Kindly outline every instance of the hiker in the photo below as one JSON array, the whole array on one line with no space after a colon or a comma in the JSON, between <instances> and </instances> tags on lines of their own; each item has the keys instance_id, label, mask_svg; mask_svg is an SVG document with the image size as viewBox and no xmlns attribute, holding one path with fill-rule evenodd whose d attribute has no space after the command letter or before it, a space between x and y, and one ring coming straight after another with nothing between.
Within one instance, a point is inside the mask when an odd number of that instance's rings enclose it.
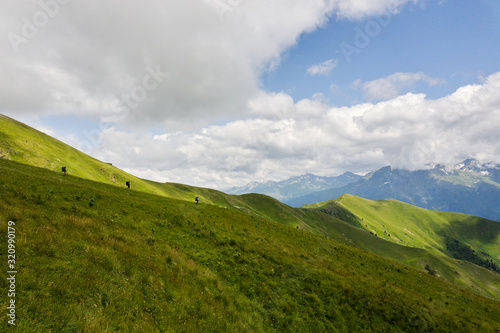
<instances>
[{"instance_id":1,"label":"hiker","mask_svg":"<svg viewBox=\"0 0 500 333\"><path fill-rule=\"evenodd\" d=\"M195 199L197 205L199 202L199 197L197 197Z\"/></svg>"},{"instance_id":2,"label":"hiker","mask_svg":"<svg viewBox=\"0 0 500 333\"><path fill-rule=\"evenodd\" d=\"M66 166L63 166L62 169L63 175L66 175Z\"/></svg>"}]
</instances>

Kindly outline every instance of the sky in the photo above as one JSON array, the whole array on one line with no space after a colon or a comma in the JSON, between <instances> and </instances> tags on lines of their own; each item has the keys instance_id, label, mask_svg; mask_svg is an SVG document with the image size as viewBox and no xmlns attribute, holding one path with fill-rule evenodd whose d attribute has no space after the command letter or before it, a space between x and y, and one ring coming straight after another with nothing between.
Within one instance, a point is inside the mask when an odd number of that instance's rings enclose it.
<instances>
[{"instance_id":1,"label":"sky","mask_svg":"<svg viewBox=\"0 0 500 333\"><path fill-rule=\"evenodd\" d=\"M0 112L40 130L92 156L142 178L221 189L244 185L252 181L282 180L292 176L308 173L324 176L334 176L347 171L363 174L386 165L413 170L427 167L433 162L454 164L470 157L500 164L500 2L496 0L172 0L133 1L129 0L4 0L0 8Z\"/></svg>"}]
</instances>

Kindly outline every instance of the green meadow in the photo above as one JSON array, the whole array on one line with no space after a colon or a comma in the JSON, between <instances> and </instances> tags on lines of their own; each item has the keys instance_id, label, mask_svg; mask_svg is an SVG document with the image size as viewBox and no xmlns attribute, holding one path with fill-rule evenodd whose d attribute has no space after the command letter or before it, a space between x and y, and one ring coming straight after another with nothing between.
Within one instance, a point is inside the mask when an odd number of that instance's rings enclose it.
<instances>
[{"instance_id":1,"label":"green meadow","mask_svg":"<svg viewBox=\"0 0 500 333\"><path fill-rule=\"evenodd\" d=\"M344 195L334 200L305 206L306 208L336 216L356 227L360 236L352 235L350 238L354 244L369 251L398 261L418 269L425 270L461 286L490 297L500 300L500 223L482 218L462 214L432 211L394 200L373 201L350 195ZM371 245L366 240L365 235L372 236Z\"/></svg>"},{"instance_id":2,"label":"green meadow","mask_svg":"<svg viewBox=\"0 0 500 333\"><path fill-rule=\"evenodd\" d=\"M108 164L94 159L44 134L6 117L0 116L0 230L2 267L0 275L1 332L9 328L7 313L9 284L7 262L8 222L15 222L16 274L15 292L17 329L21 332L422 332L496 332L500 330L500 274L483 262L498 263L498 229L494 222L459 214L433 212L392 201L374 202L351 196L298 209L263 195L252 194L233 196L214 190L170 183L162 184L136 178ZM61 173L61 166L67 166L68 176ZM132 181L132 189L126 189L125 181ZM193 202L196 196L200 197L200 205Z\"/></svg>"},{"instance_id":3,"label":"green meadow","mask_svg":"<svg viewBox=\"0 0 500 333\"><path fill-rule=\"evenodd\" d=\"M7 221L15 221L18 271L16 285L18 329L25 332L95 332L112 331L149 332L294 331L314 332L393 331L419 332L423 329L436 331L491 332L500 329L500 304L430 275L323 236L287 226L237 210L167 198L74 177L0 159L0 227L2 239L6 239ZM5 269L2 269L1 290L7 290ZM7 298L2 296L2 309L7 307ZM1 324L4 329L8 326L5 317Z\"/></svg>"}]
</instances>

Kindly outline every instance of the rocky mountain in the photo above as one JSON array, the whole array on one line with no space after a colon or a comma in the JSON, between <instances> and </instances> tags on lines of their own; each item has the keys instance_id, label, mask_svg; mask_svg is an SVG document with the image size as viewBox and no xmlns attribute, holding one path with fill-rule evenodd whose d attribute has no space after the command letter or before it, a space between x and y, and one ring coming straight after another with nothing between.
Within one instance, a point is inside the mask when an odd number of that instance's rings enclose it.
<instances>
[{"instance_id":1,"label":"rocky mountain","mask_svg":"<svg viewBox=\"0 0 500 333\"><path fill-rule=\"evenodd\" d=\"M389 165L368 174L358 181L339 188L334 188L314 193L287 201L289 205L297 207L307 204L324 201L339 197L343 194L352 194L373 200L388 199L395 199L421 207L434 210L464 213L500 221L500 166L492 163L486 163L473 159L468 159L456 165L434 164L428 169L413 171L398 169L392 169Z\"/></svg>"},{"instance_id":2,"label":"rocky mountain","mask_svg":"<svg viewBox=\"0 0 500 333\"><path fill-rule=\"evenodd\" d=\"M357 181L363 177L350 172L347 172L343 174L335 177L323 177L314 175L309 173L298 176L295 176L283 181L252 182L244 186L232 188L225 192L232 194L241 194L252 193L265 194L281 201L286 201L309 194L314 192L321 191L333 188L339 188Z\"/></svg>"}]
</instances>

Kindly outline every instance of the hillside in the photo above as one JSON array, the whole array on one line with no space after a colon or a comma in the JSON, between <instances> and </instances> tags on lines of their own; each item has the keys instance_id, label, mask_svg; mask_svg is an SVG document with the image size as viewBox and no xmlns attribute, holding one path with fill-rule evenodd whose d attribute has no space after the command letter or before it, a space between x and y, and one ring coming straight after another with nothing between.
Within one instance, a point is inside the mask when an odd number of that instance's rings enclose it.
<instances>
[{"instance_id":1,"label":"hillside","mask_svg":"<svg viewBox=\"0 0 500 333\"><path fill-rule=\"evenodd\" d=\"M496 263L500 265L500 223L482 218L461 214L428 210L394 200L387 200L373 201L350 195L344 195L340 198L333 200L361 219L361 227L376 234L381 238L395 242L402 245L426 249L435 253L450 254L446 244L446 239L454 239L473 248L479 253L485 253Z\"/></svg>"},{"instance_id":2,"label":"hillside","mask_svg":"<svg viewBox=\"0 0 500 333\"><path fill-rule=\"evenodd\" d=\"M141 192L158 195L176 200L191 205L196 196L200 196L202 204L209 204L220 208L229 214L242 214L248 218L272 222L314 233L328 237L345 244L356 247L399 262L424 272L429 265L433 271L439 272L440 277L481 295L500 300L500 279L498 274L465 261L455 259L425 250L398 244L374 236L362 229L360 224L353 223L357 217L344 208L341 214L332 214L331 210L319 209L299 209L288 206L272 198L260 194L230 195L214 190L170 183L162 184L136 178L120 170L81 153L46 135L8 118L4 117L0 133L5 132L2 136L11 138L3 141L3 149L11 153L21 162L31 164L40 163L42 167L48 168L42 161L51 161L54 157L54 150L58 150L63 157L67 154L74 154L71 159L64 160L71 162L79 160L79 164L74 163L69 170L77 170L75 166L85 171L81 176L107 183L128 194ZM132 190L128 190L121 184L109 179L96 179L100 174L99 167L104 165L112 169L115 175L121 175L123 180L132 179ZM88 200L89 207L94 206L98 196L85 198L84 192L73 195L76 200ZM43 205L47 204L42 195L31 197L32 202ZM55 171L60 180L74 179L69 171L69 176L62 176L57 166ZM26 145L26 140L36 142L36 150ZM174 220L183 219L182 214L175 214ZM16 149L6 147L12 143ZM22 140L19 139L19 134L23 136ZM43 154L48 154L45 159Z\"/></svg>"},{"instance_id":3,"label":"hillside","mask_svg":"<svg viewBox=\"0 0 500 333\"><path fill-rule=\"evenodd\" d=\"M0 158L10 160L59 172L63 166L66 166L68 174L74 176L126 188L126 182L130 180L132 189L144 192L193 202L197 195L202 202L228 206L225 195L221 192L173 183L159 183L138 178L110 164L95 159L47 135L13 119L0 114Z\"/></svg>"},{"instance_id":4,"label":"hillside","mask_svg":"<svg viewBox=\"0 0 500 333\"><path fill-rule=\"evenodd\" d=\"M442 280L325 237L292 228L232 209L171 199L83 179L0 159L0 239L7 240L7 221L15 222L17 265L16 286L17 322L19 331L96 332L108 331L151 332L218 332L222 331L267 332L301 331L306 332L351 332L355 331L414 332L424 331L491 332L500 329L500 303L464 290ZM6 268L0 272L0 288L7 290ZM1 306L6 309L8 298L2 297ZM0 325L4 331L8 325L5 319Z\"/></svg>"},{"instance_id":5,"label":"hillside","mask_svg":"<svg viewBox=\"0 0 500 333\"><path fill-rule=\"evenodd\" d=\"M480 266L489 270L484 276L491 276L492 280L486 283L479 282L483 277L478 277L477 285L489 286L494 290L494 294L499 294L500 270L500 223L493 221L463 214L442 212L428 210L393 200L373 201L350 195L344 195L334 200L303 206L308 209L323 212L339 218L369 233L379 243L371 248L361 245L361 247L375 253L413 266L419 262L420 268L432 268L435 273L454 283L465 286L469 285L473 289L478 288L470 283ZM391 252L395 250L390 248L378 239L402 245L401 253L406 253L410 249L420 249L425 250L419 254L415 253L401 257L395 256L391 257ZM450 259L460 259L453 263ZM434 263L428 266L430 262Z\"/></svg>"},{"instance_id":6,"label":"hillside","mask_svg":"<svg viewBox=\"0 0 500 333\"><path fill-rule=\"evenodd\" d=\"M201 202L227 208L234 209L261 217L269 218L276 222L294 226L299 225L305 226L298 216L295 210L269 197L252 194L240 196L228 195L220 191L174 183L159 183L138 178L123 171L107 163L99 161L45 134L6 116L0 115L0 159L6 159L29 165L43 168L57 172L61 172L61 167L66 165L69 175L126 188L125 181L131 181L131 188L138 191L163 196L169 198L194 202L195 197L199 197Z\"/></svg>"},{"instance_id":7,"label":"hillside","mask_svg":"<svg viewBox=\"0 0 500 333\"><path fill-rule=\"evenodd\" d=\"M345 194L350 194L373 200L388 199L394 199L427 209L451 212L457 212L486 218L494 220L500 220L500 165L481 165L478 161L469 159L455 166L447 166L439 164L434 165L431 169L412 171L397 169L393 169L389 166L370 173L358 181L339 188L334 188L314 193L285 202L294 207L330 200Z\"/></svg>"},{"instance_id":8,"label":"hillside","mask_svg":"<svg viewBox=\"0 0 500 333\"><path fill-rule=\"evenodd\" d=\"M434 268L449 274L441 273L442 277L461 286L486 296L495 298L500 300L500 293L497 287L499 276L488 271L466 262L457 261L446 256L437 256L427 251L405 246L381 239L375 239L371 234L360 229L361 224L352 223L352 213L333 215L329 212L325 214L324 209L297 209L286 205L270 197L257 194L248 194L236 196L209 189L170 183L162 184L136 178L118 169L106 164L114 173L124 179L132 179L132 189L189 202L193 202L196 196L200 197L202 203L212 204L229 210L233 210L270 221L333 238L346 244L356 246L360 248L408 265L419 270L425 271L425 266L432 262ZM55 150L60 152L59 156L71 156L65 160L72 164L70 170L77 170L76 166L82 170L81 174L88 179L102 181L99 167L105 164L90 157L46 135L8 118L4 118L0 133L4 131L3 137L9 136L9 141L4 141L4 144L12 144L16 149L6 148L5 151L14 151L14 156L23 163L31 164L36 166L47 167L43 161L52 161L55 157ZM123 184L113 182L112 179L106 178L107 183L123 188ZM26 142L36 142L35 149L25 146ZM449 272L457 272L462 278L459 278ZM55 171L60 172L57 167Z\"/></svg>"}]
</instances>

